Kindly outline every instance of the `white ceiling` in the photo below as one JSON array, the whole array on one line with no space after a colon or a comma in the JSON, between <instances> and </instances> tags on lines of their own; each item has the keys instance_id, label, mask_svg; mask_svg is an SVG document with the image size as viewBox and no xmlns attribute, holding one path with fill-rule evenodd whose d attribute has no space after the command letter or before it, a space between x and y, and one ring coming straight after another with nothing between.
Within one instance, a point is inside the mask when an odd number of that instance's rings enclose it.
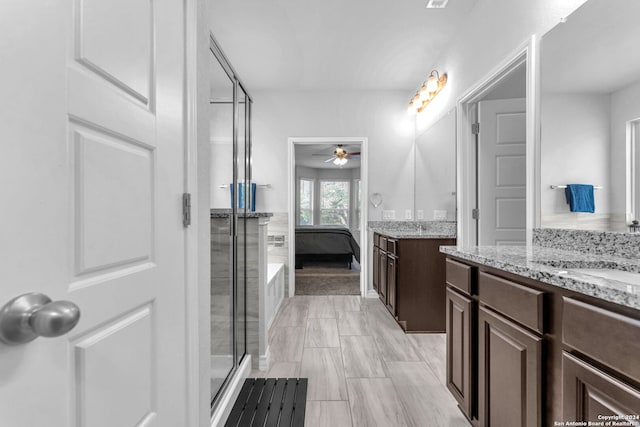
<instances>
[{"instance_id":1,"label":"white ceiling","mask_svg":"<svg viewBox=\"0 0 640 427\"><path fill-rule=\"evenodd\" d=\"M243 81L250 90L277 89L352 89L399 89L412 91L425 79L443 50L477 0L450 0L445 9L426 9L426 0L216 0L211 3L210 19L212 32Z\"/></svg>"},{"instance_id":2,"label":"white ceiling","mask_svg":"<svg viewBox=\"0 0 640 427\"><path fill-rule=\"evenodd\" d=\"M556 26L542 38L542 53L541 66L542 90L546 92L607 93L620 89L640 79L640 55L637 50L640 39L640 0L590 0L569 16L566 23Z\"/></svg>"},{"instance_id":3,"label":"white ceiling","mask_svg":"<svg viewBox=\"0 0 640 427\"><path fill-rule=\"evenodd\" d=\"M325 163L325 160L333 157L333 153L336 147L336 144L320 144L302 145L300 144L295 146L295 158L296 166L301 166L319 169L352 169L361 167L360 158L349 158L348 163L340 167L335 165L331 162ZM343 148L349 153L359 152L360 148L359 144L343 144Z\"/></svg>"}]
</instances>

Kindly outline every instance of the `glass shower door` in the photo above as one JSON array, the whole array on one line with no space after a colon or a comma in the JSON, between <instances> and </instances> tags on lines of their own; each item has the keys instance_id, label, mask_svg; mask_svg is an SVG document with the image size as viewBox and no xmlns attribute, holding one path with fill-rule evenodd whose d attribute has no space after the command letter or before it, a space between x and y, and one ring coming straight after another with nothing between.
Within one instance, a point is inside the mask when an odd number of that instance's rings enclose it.
<instances>
[{"instance_id":1,"label":"glass shower door","mask_svg":"<svg viewBox=\"0 0 640 427\"><path fill-rule=\"evenodd\" d=\"M211 156L210 169L211 185L211 397L213 406L247 353L247 271L257 272L257 260L252 259L258 248L251 246L248 259L247 245L255 245L257 237L257 223L255 219L248 219L252 201L251 170L250 164L251 152L251 100L215 40L211 38L210 138ZM257 336L250 342L257 344Z\"/></svg>"},{"instance_id":2,"label":"glass shower door","mask_svg":"<svg viewBox=\"0 0 640 427\"><path fill-rule=\"evenodd\" d=\"M230 200L234 198L230 187L234 182L234 108L233 100L235 84L215 57L210 55L210 101L211 193L211 208L228 208L226 214L212 212L210 225L211 241L211 349L210 364L212 401L219 393L235 368L234 335L234 296L235 280L234 267L236 257L234 231L234 213ZM227 190L218 188L220 184L227 185Z\"/></svg>"},{"instance_id":3,"label":"glass shower door","mask_svg":"<svg viewBox=\"0 0 640 427\"><path fill-rule=\"evenodd\" d=\"M237 257L236 274L238 279L236 290L236 322L237 330L235 348L236 346L236 362L239 364L247 349L247 253L247 244L250 238L248 234L249 221L246 214L250 211L249 201L250 185L248 178L247 139L248 135L247 130L247 98L241 86L238 82L236 87L237 103L237 145L237 153L235 165L237 170L238 190L237 223Z\"/></svg>"}]
</instances>

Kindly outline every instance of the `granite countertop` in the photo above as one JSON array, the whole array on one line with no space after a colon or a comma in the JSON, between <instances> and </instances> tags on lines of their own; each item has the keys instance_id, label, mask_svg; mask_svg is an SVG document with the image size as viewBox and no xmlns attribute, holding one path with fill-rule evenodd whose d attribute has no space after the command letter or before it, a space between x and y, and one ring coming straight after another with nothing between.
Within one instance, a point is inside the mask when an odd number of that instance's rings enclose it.
<instances>
[{"instance_id":1,"label":"granite countertop","mask_svg":"<svg viewBox=\"0 0 640 427\"><path fill-rule=\"evenodd\" d=\"M394 238L401 239L445 239L456 238L457 229L456 228L456 222L452 221L369 221L368 228L372 231Z\"/></svg>"},{"instance_id":2,"label":"granite countertop","mask_svg":"<svg viewBox=\"0 0 640 427\"><path fill-rule=\"evenodd\" d=\"M210 218L228 218L232 213L232 209L210 209ZM243 212L239 212L238 217L251 218L270 217L274 214L270 212L247 212L246 214Z\"/></svg>"},{"instance_id":3,"label":"granite countertop","mask_svg":"<svg viewBox=\"0 0 640 427\"><path fill-rule=\"evenodd\" d=\"M427 231L429 230L420 232L416 230L398 230L378 229L372 228L372 231L382 234L386 236L398 239L447 239L456 238L455 234L446 233L442 233Z\"/></svg>"},{"instance_id":4,"label":"granite countertop","mask_svg":"<svg viewBox=\"0 0 640 427\"><path fill-rule=\"evenodd\" d=\"M499 269L572 291L636 309L640 309L640 279L634 283L615 280L572 270L573 269L611 269L628 272L640 273L640 260L612 256L592 254L538 246L487 246L473 247L441 246L440 251L449 255L480 264Z\"/></svg>"}]
</instances>

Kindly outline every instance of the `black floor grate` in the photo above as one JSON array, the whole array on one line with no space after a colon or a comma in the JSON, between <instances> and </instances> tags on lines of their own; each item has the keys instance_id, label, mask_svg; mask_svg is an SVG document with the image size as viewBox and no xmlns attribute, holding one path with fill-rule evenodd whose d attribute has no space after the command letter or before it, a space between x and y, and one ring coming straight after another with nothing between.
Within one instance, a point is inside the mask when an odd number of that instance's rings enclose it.
<instances>
[{"instance_id":1,"label":"black floor grate","mask_svg":"<svg viewBox=\"0 0 640 427\"><path fill-rule=\"evenodd\" d=\"M304 422L308 378L279 378L246 379L224 427L304 427Z\"/></svg>"}]
</instances>

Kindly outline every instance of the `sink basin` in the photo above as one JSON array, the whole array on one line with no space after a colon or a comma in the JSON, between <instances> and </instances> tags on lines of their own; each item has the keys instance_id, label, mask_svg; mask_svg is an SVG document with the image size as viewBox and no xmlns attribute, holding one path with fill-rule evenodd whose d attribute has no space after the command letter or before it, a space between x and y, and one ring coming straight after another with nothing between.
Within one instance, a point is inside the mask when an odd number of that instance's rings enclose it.
<instances>
[{"instance_id":1,"label":"sink basin","mask_svg":"<svg viewBox=\"0 0 640 427\"><path fill-rule=\"evenodd\" d=\"M573 268L569 271L585 274L604 278L634 285L640 286L640 273L634 272L624 271L615 269L599 268Z\"/></svg>"}]
</instances>

